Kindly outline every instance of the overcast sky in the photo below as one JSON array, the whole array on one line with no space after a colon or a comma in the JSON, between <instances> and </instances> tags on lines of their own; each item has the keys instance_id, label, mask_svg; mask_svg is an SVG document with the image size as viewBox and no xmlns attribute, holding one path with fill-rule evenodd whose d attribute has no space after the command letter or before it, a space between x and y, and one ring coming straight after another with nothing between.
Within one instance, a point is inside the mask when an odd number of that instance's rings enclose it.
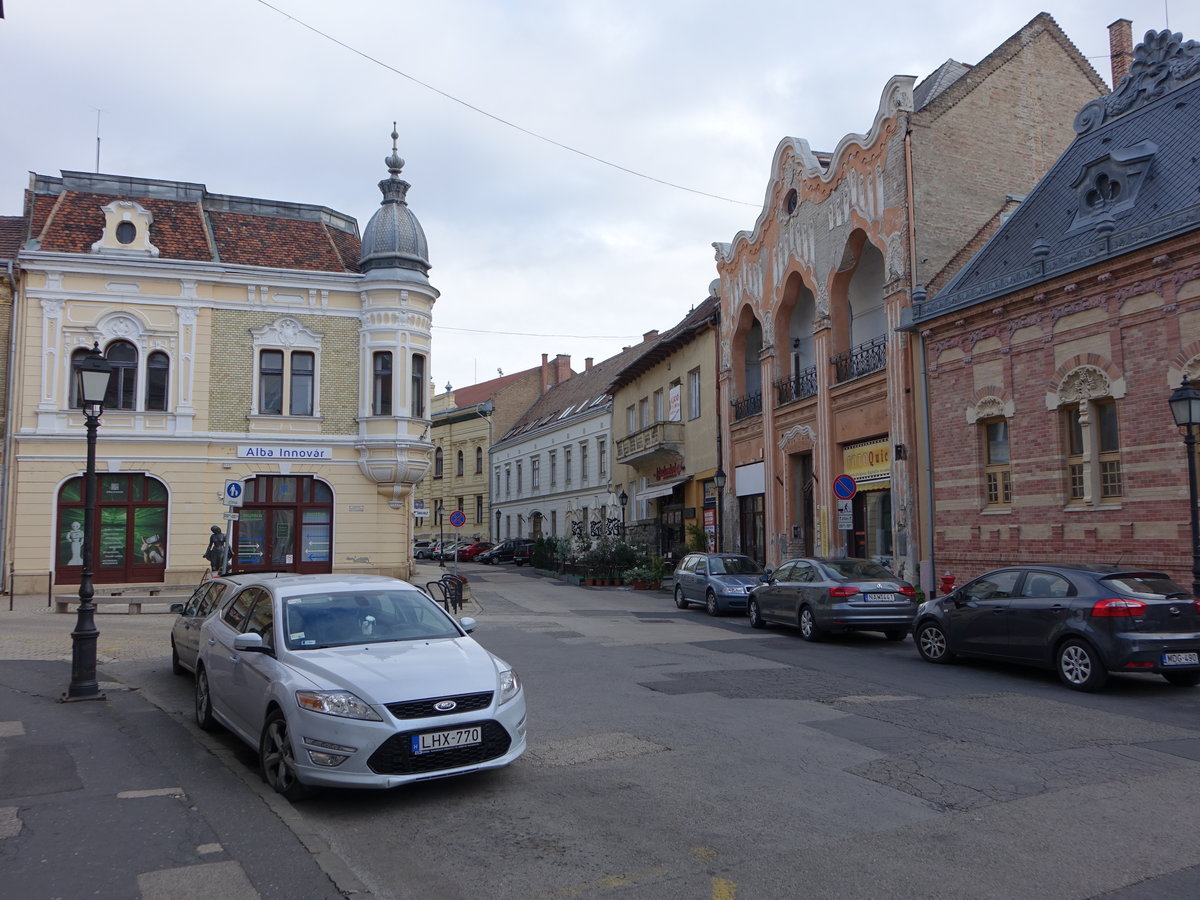
<instances>
[{"instance_id":1,"label":"overcast sky","mask_svg":"<svg viewBox=\"0 0 1200 900\"><path fill-rule=\"evenodd\" d=\"M326 205L366 223L378 204L393 120L397 120L409 202L430 240L431 281L442 293L434 311L432 376L439 392L538 365L542 354L568 353L579 371L585 357L607 358L651 329L666 330L705 297L716 274L711 245L752 227L762 205L775 147L786 136L805 137L816 150L831 150L843 134L869 130L884 84L894 73L924 77L949 57L974 65L1041 11L1048 11L1107 81L1110 77L1107 24L1131 18L1135 37L1166 27L1200 40L1200 3L1190 0L1051 0L972 4L949 0L902 4L862 0L852 6L776 0L442 0L268 0L5 0L0 38L6 85L0 134L0 214L19 215L28 174L95 169L97 112L100 108L101 172L203 183L213 192ZM489 118L410 79L580 152L565 150ZM582 154L729 201L683 191L595 162ZM272 6L349 46L352 51L288 19Z\"/></svg>"}]
</instances>

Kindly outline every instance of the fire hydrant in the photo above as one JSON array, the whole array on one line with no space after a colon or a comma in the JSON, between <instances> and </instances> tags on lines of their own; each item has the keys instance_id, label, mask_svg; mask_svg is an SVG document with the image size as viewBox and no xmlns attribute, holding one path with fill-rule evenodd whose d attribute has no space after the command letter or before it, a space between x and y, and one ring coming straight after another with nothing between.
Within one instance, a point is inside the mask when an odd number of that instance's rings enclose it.
<instances>
[{"instance_id":1,"label":"fire hydrant","mask_svg":"<svg viewBox=\"0 0 1200 900\"><path fill-rule=\"evenodd\" d=\"M947 572L940 578L940 590L943 595L948 594L954 590L955 584L955 576L951 573Z\"/></svg>"}]
</instances>

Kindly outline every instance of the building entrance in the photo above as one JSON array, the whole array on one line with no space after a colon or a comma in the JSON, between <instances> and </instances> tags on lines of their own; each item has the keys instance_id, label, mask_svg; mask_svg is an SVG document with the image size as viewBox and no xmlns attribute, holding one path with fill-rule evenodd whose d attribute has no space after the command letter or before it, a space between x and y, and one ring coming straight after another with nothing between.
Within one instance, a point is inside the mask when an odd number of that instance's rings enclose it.
<instances>
[{"instance_id":1,"label":"building entrance","mask_svg":"<svg viewBox=\"0 0 1200 900\"><path fill-rule=\"evenodd\" d=\"M332 572L332 493L328 485L310 476L288 476L268 475L248 479L245 483L244 503L233 529L234 569L243 571L278 570L310 574Z\"/></svg>"}]
</instances>

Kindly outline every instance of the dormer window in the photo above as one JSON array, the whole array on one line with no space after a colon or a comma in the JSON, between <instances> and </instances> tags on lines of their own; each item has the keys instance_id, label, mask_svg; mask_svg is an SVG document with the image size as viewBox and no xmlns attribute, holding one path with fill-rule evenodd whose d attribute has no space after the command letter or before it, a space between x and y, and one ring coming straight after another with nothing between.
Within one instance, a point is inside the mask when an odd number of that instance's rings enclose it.
<instances>
[{"instance_id":1,"label":"dormer window","mask_svg":"<svg viewBox=\"0 0 1200 900\"><path fill-rule=\"evenodd\" d=\"M132 200L115 200L101 209L104 215L104 225L100 239L91 245L91 252L159 257L159 250L150 242L150 231L153 220L152 213Z\"/></svg>"},{"instance_id":2,"label":"dormer window","mask_svg":"<svg viewBox=\"0 0 1200 900\"><path fill-rule=\"evenodd\" d=\"M1116 216L1133 207L1144 178L1150 167L1157 148L1152 142L1145 141L1127 148L1116 150L1084 166L1072 184L1077 196L1076 212L1068 233L1085 228L1094 228L1109 216Z\"/></svg>"}]
</instances>

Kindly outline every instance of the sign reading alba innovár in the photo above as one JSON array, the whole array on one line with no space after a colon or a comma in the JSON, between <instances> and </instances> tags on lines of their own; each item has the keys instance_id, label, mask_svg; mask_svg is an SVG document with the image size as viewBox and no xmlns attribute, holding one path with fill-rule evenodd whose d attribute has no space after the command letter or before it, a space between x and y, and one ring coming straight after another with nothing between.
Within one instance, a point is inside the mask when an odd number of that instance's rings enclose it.
<instances>
[{"instance_id":1,"label":"sign reading alba innov\u00e1r","mask_svg":"<svg viewBox=\"0 0 1200 900\"><path fill-rule=\"evenodd\" d=\"M272 459L332 459L332 447L293 446L279 445L259 445L237 445L237 458Z\"/></svg>"}]
</instances>

